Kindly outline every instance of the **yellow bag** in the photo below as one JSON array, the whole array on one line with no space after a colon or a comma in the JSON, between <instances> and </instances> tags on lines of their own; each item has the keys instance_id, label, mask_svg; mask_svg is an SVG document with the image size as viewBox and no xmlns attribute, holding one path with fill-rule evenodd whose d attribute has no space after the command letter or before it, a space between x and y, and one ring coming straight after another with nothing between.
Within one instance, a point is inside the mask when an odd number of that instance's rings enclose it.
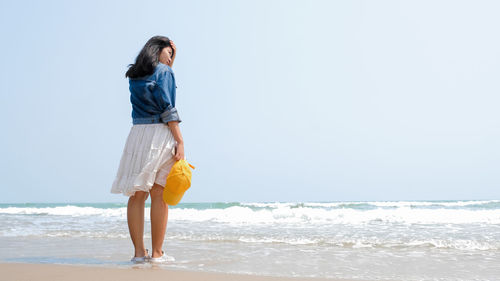
<instances>
[{"instance_id":1,"label":"yellow bag","mask_svg":"<svg viewBox=\"0 0 500 281\"><path fill-rule=\"evenodd\" d=\"M167 177L166 184L163 193L163 201L169 205L177 205L182 198L185 192L190 188L191 184L192 171L191 171L190 167L194 169L195 167L187 162L185 159L180 159L174 163Z\"/></svg>"}]
</instances>

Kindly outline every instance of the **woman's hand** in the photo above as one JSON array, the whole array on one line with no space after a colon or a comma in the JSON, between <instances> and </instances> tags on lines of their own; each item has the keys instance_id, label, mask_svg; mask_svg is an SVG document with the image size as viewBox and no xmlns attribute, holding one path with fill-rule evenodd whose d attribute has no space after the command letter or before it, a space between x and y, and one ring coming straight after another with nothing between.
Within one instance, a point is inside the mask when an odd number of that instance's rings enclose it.
<instances>
[{"instance_id":1,"label":"woman's hand","mask_svg":"<svg viewBox=\"0 0 500 281\"><path fill-rule=\"evenodd\" d=\"M177 143L176 147L175 148L175 154L174 159L177 161L181 159L184 159L184 144L182 143Z\"/></svg>"},{"instance_id":2,"label":"woman's hand","mask_svg":"<svg viewBox=\"0 0 500 281\"><path fill-rule=\"evenodd\" d=\"M173 55L171 59L169 64L167 64L171 67L172 67L177 53L177 50L175 45L173 41L171 39L170 42L173 52Z\"/></svg>"}]
</instances>

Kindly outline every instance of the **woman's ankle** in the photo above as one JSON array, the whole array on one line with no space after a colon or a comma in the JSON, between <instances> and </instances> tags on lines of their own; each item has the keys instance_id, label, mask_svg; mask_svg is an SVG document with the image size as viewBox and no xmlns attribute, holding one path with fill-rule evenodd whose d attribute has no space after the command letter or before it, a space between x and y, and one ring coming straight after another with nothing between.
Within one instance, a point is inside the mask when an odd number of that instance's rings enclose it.
<instances>
[{"instance_id":1,"label":"woman's ankle","mask_svg":"<svg viewBox=\"0 0 500 281\"><path fill-rule=\"evenodd\" d=\"M153 250L151 257L154 258L158 258L162 256L163 254L163 250L161 249L158 250L154 249Z\"/></svg>"},{"instance_id":2,"label":"woman's ankle","mask_svg":"<svg viewBox=\"0 0 500 281\"><path fill-rule=\"evenodd\" d=\"M147 252L148 250L144 248L142 249L136 249L135 252L135 257L142 257L147 256L148 252Z\"/></svg>"}]
</instances>

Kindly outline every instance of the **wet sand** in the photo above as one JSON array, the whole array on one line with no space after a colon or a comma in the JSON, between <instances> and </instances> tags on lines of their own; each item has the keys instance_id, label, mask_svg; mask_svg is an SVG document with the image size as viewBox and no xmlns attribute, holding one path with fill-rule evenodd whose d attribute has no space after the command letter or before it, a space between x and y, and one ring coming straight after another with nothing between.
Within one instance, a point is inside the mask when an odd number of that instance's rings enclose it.
<instances>
[{"instance_id":1,"label":"wet sand","mask_svg":"<svg viewBox=\"0 0 500 281\"><path fill-rule=\"evenodd\" d=\"M37 280L42 281L86 281L90 280L97 281L113 281L117 280L122 281L151 280L188 281L283 281L322 281L326 280L335 281L349 281L345 279L305 278L301 277L277 277L254 275L218 273L195 271L174 270L157 267L155 268L151 267L147 268L137 266L132 268L116 268L96 266L63 265L55 264L39 264L17 263L0 263L0 281L33 281Z\"/></svg>"}]
</instances>

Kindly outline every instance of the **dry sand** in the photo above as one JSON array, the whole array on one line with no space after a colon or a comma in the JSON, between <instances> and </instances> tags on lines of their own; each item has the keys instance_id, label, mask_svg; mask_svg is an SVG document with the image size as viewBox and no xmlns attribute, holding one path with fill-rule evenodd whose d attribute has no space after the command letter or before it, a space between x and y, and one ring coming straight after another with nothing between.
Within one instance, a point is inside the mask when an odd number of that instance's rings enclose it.
<instances>
[{"instance_id":1,"label":"dry sand","mask_svg":"<svg viewBox=\"0 0 500 281\"><path fill-rule=\"evenodd\" d=\"M161 268L145 268L141 267L127 268L117 268L94 266L62 265L54 264L35 264L13 263L0 263L0 281L33 281L37 280L44 281L130 281L146 280L151 281L157 280L180 281L259 281L309 281L338 280L346 281L346 279L306 278L292 277L273 277L253 275L235 274L218 273L195 271L176 270Z\"/></svg>"}]
</instances>

